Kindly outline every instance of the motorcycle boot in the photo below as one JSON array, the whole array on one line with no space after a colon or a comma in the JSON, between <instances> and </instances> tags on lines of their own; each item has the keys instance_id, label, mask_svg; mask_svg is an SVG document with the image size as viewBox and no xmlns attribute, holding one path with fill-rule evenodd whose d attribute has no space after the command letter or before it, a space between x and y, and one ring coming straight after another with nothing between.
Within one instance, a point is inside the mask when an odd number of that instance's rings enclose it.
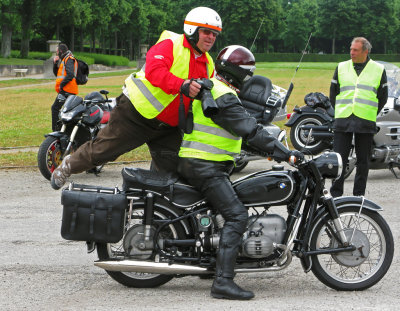
<instances>
[{"instance_id":1,"label":"motorcycle boot","mask_svg":"<svg viewBox=\"0 0 400 311\"><path fill-rule=\"evenodd\" d=\"M254 293L251 291L244 290L233 281L234 273L234 268L238 251L239 243L232 245L224 242L220 243L220 247L217 258L216 275L211 290L211 296L215 298L221 299L242 300L248 300L254 298ZM224 236L229 235L234 238L229 240L233 241L238 238L233 232L229 230L225 230ZM240 235L239 237L239 241L240 243Z\"/></svg>"},{"instance_id":2,"label":"motorcycle boot","mask_svg":"<svg viewBox=\"0 0 400 311\"><path fill-rule=\"evenodd\" d=\"M53 171L51 178L51 185L54 190L58 190L64 185L71 174L70 157L70 155L67 155L63 160L61 164Z\"/></svg>"}]
</instances>

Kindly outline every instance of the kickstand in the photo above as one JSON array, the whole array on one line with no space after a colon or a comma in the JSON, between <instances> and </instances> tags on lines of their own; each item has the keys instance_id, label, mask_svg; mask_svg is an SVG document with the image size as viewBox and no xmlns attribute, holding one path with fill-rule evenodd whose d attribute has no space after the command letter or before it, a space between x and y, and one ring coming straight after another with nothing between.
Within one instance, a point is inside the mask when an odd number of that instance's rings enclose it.
<instances>
[{"instance_id":1,"label":"kickstand","mask_svg":"<svg viewBox=\"0 0 400 311\"><path fill-rule=\"evenodd\" d=\"M400 167L397 165L393 165L392 163L390 164L389 165L389 169L393 174L396 178L396 179L400 179L400 178L396 173L394 169L394 167Z\"/></svg>"}]
</instances>

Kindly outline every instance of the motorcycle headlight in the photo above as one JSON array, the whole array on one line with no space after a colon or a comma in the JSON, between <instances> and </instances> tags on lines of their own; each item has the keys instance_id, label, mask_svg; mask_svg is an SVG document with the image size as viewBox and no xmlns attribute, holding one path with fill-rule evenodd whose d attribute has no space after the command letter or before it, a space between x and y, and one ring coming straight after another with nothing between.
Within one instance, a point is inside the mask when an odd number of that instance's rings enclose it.
<instances>
[{"instance_id":1,"label":"motorcycle headlight","mask_svg":"<svg viewBox=\"0 0 400 311\"><path fill-rule=\"evenodd\" d=\"M69 111L67 112L61 112L60 115L60 119L64 121L70 121L73 117L75 113L74 111Z\"/></svg>"},{"instance_id":2,"label":"motorcycle headlight","mask_svg":"<svg viewBox=\"0 0 400 311\"><path fill-rule=\"evenodd\" d=\"M343 168L343 164L341 156L338 153L334 152L325 152L317 158L315 159L315 163L323 178L336 179L340 178Z\"/></svg>"}]
</instances>

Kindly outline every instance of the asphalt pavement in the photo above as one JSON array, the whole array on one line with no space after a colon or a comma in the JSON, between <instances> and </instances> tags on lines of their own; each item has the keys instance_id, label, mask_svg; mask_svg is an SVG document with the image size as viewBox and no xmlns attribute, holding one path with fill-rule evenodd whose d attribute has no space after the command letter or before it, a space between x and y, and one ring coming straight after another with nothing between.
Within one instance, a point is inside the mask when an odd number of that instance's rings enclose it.
<instances>
[{"instance_id":1,"label":"asphalt pavement","mask_svg":"<svg viewBox=\"0 0 400 311\"><path fill-rule=\"evenodd\" d=\"M293 258L292 264L285 270L277 272L246 274L237 274L236 282L243 287L254 291L256 296L253 300L244 302L212 299L210 295L211 280L189 277L177 278L158 288L148 289L127 288L114 281L101 269L92 265L97 258L96 253L86 254L86 243L63 240L60 234L62 207L60 201L61 192L52 190L48 181L41 176L37 168L28 169L0 169L0 310L15 311L28 310L239 310L395 310L400 304L400 293L399 288L400 270L399 249L400 235L399 190L400 182L388 170L370 171L366 197L384 207L383 215L392 229L395 243L395 252L392 265L388 273L378 284L367 290L360 292L341 292L330 289L316 279L312 273L304 273L297 258ZM111 187L122 184L120 173L122 166L106 165L99 177L84 173L73 176L75 182ZM270 161L254 161L240 174L233 175L233 179L270 166ZM355 173L345 183L346 194L350 194ZM131 164L130 166L149 167L145 164Z\"/></svg>"}]
</instances>

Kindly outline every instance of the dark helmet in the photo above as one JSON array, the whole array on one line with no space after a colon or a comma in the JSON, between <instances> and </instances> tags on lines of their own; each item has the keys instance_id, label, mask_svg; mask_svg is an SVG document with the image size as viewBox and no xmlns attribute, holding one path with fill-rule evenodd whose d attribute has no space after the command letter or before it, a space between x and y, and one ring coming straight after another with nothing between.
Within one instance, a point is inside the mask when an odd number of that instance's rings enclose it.
<instances>
[{"instance_id":1,"label":"dark helmet","mask_svg":"<svg viewBox=\"0 0 400 311\"><path fill-rule=\"evenodd\" d=\"M228 83L233 85L235 88L239 89L243 83L251 78L254 72L255 68L255 60L254 56L251 51L246 48L242 46L236 45L232 45L222 49L218 55L216 61L216 70L217 74L227 81Z\"/></svg>"}]
</instances>

